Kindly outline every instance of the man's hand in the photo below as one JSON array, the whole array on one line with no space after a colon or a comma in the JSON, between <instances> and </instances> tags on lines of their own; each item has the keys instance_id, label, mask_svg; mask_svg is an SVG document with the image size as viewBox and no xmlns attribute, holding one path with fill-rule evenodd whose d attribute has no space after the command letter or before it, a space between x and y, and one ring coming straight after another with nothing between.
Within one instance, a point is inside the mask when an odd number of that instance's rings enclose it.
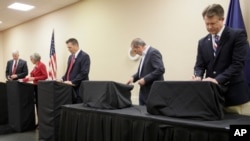
<instances>
[{"instance_id":1,"label":"man's hand","mask_svg":"<svg viewBox=\"0 0 250 141\"><path fill-rule=\"evenodd\" d=\"M63 82L63 79L56 79L57 82Z\"/></svg>"},{"instance_id":2,"label":"man's hand","mask_svg":"<svg viewBox=\"0 0 250 141\"><path fill-rule=\"evenodd\" d=\"M64 81L63 83L73 86L76 86L70 81Z\"/></svg>"},{"instance_id":3,"label":"man's hand","mask_svg":"<svg viewBox=\"0 0 250 141\"><path fill-rule=\"evenodd\" d=\"M9 76L7 76L7 80L14 80Z\"/></svg>"},{"instance_id":4,"label":"man's hand","mask_svg":"<svg viewBox=\"0 0 250 141\"><path fill-rule=\"evenodd\" d=\"M201 81L201 77L197 76L194 76L193 74L192 79L192 80L197 81Z\"/></svg>"},{"instance_id":5,"label":"man's hand","mask_svg":"<svg viewBox=\"0 0 250 141\"><path fill-rule=\"evenodd\" d=\"M135 78L131 77L126 84L129 85L133 83L134 79Z\"/></svg>"},{"instance_id":6,"label":"man's hand","mask_svg":"<svg viewBox=\"0 0 250 141\"><path fill-rule=\"evenodd\" d=\"M145 85L146 82L145 82L144 78L140 78L142 79L138 80L138 84L141 86Z\"/></svg>"},{"instance_id":7,"label":"man's hand","mask_svg":"<svg viewBox=\"0 0 250 141\"><path fill-rule=\"evenodd\" d=\"M15 74L14 74L9 77L12 79L16 79L18 76Z\"/></svg>"},{"instance_id":8,"label":"man's hand","mask_svg":"<svg viewBox=\"0 0 250 141\"><path fill-rule=\"evenodd\" d=\"M202 80L204 81L213 82L213 83L218 84L218 81L216 79L209 77Z\"/></svg>"}]
</instances>

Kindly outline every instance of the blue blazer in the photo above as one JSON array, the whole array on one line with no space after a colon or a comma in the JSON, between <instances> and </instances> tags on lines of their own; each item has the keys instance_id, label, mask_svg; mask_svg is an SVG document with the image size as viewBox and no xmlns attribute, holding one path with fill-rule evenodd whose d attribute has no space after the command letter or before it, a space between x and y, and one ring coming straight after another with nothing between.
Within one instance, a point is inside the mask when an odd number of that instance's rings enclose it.
<instances>
[{"instance_id":1,"label":"blue blazer","mask_svg":"<svg viewBox=\"0 0 250 141\"><path fill-rule=\"evenodd\" d=\"M15 80L19 79L24 78L28 75L28 69L27 64L25 60L19 59L17 66L16 72L17 76L17 78ZM5 74L7 80L8 78L8 77L12 75L12 69L14 61L15 60L9 60L7 63L6 71Z\"/></svg>"},{"instance_id":2,"label":"blue blazer","mask_svg":"<svg viewBox=\"0 0 250 141\"><path fill-rule=\"evenodd\" d=\"M78 86L82 83L80 82L84 80L89 80L89 76L90 62L90 58L88 54L81 50L78 55L76 59L75 57L75 61L72 67L72 69L69 76L70 81L77 86ZM68 65L67 70L65 74L62 78L65 82L67 74L70 64L71 58L72 55L70 55L68 59Z\"/></svg>"},{"instance_id":3,"label":"blue blazer","mask_svg":"<svg viewBox=\"0 0 250 141\"><path fill-rule=\"evenodd\" d=\"M140 93L141 93L147 97L150 91L152 85L154 81L164 80L163 73L164 75L165 71L164 65L162 60L162 56L160 52L156 49L152 47L150 47L144 59L143 64L141 71L141 73L139 77L139 72L140 66L138 69L137 73L136 73L133 75L134 81L135 82L143 77L146 83L145 85L140 87Z\"/></svg>"},{"instance_id":4,"label":"blue blazer","mask_svg":"<svg viewBox=\"0 0 250 141\"><path fill-rule=\"evenodd\" d=\"M212 38L211 34L206 36L199 41L196 62L194 69L196 76L200 76L201 78L205 77L209 77L214 78L217 80L219 84L224 86L228 88L228 90L225 94L225 101L226 106L238 105L245 103L250 100L250 94L249 89L246 82L243 70L247 56L247 52L249 45L247 39L247 35L244 30L234 29L227 27L226 26L221 36L215 58L213 54L212 42Z\"/></svg>"}]
</instances>

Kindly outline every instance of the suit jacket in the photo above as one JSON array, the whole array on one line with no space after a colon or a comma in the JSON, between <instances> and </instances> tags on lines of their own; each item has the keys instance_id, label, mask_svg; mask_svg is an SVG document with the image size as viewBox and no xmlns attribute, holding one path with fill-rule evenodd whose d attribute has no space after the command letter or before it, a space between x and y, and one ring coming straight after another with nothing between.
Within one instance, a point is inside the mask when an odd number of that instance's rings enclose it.
<instances>
[{"instance_id":1,"label":"suit jacket","mask_svg":"<svg viewBox=\"0 0 250 141\"><path fill-rule=\"evenodd\" d=\"M229 106L242 104L250 100L250 93L248 87L246 83L244 74L243 73L243 69L247 55L247 51L249 46L247 39L247 35L244 30L234 29L226 27L222 33L220 40L218 44L218 48L216 52L216 58L213 54L212 42L212 38L211 34L208 35L200 40L198 45L198 49L195 67L194 68L196 76L204 77L202 76L208 77L215 78L221 86L222 85L228 87L228 91L225 94L225 101L226 106Z\"/></svg>"},{"instance_id":2,"label":"suit jacket","mask_svg":"<svg viewBox=\"0 0 250 141\"><path fill-rule=\"evenodd\" d=\"M33 77L34 77L33 83L36 84L37 84L39 80L46 80L48 77L47 70L45 64L41 62L38 62L37 67L36 65L32 71L31 70L30 76Z\"/></svg>"},{"instance_id":3,"label":"suit jacket","mask_svg":"<svg viewBox=\"0 0 250 141\"><path fill-rule=\"evenodd\" d=\"M75 59L75 61L73 65L70 73L69 76L70 81L77 86L79 86L83 80L89 80L89 76L90 62L90 58L88 54L81 50ZM71 56L73 55L70 55L68 59L68 65L67 70L65 74L62 78L65 82L66 79L67 73L68 72L71 60Z\"/></svg>"},{"instance_id":4,"label":"suit jacket","mask_svg":"<svg viewBox=\"0 0 250 141\"><path fill-rule=\"evenodd\" d=\"M28 69L27 64L25 60L19 59L16 70L17 77L18 76L15 80L23 78L28 74ZM9 60L7 63L6 71L5 74L7 80L8 78L8 77L12 75L12 69L14 61L15 60Z\"/></svg>"},{"instance_id":5,"label":"suit jacket","mask_svg":"<svg viewBox=\"0 0 250 141\"><path fill-rule=\"evenodd\" d=\"M140 92L147 97L150 91L152 85L154 81L163 80L164 80L163 73L164 75L165 71L164 65L162 60L162 56L160 52L156 49L152 47L150 47L144 59L140 75L139 76L140 66L138 69L137 73L133 75L134 81L135 82L143 77L146 83L145 85L140 87Z\"/></svg>"}]
</instances>

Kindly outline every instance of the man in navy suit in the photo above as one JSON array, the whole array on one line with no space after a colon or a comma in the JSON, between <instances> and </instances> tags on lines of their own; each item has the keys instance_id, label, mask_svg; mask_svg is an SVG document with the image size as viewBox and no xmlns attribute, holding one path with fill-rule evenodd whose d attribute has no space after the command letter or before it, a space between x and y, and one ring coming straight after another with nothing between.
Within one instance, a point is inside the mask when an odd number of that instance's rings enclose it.
<instances>
[{"instance_id":1,"label":"man in navy suit","mask_svg":"<svg viewBox=\"0 0 250 141\"><path fill-rule=\"evenodd\" d=\"M140 86L139 99L139 104L142 105L146 105L149 92L154 81L160 81L164 80L163 73L164 75L165 71L164 65L162 60L162 56L160 52L156 49L146 44L142 39L138 38L135 38L131 43L131 47L134 52L142 57L137 73L136 73L131 77L127 83L128 84L130 84L137 81Z\"/></svg>"},{"instance_id":2,"label":"man in navy suit","mask_svg":"<svg viewBox=\"0 0 250 141\"><path fill-rule=\"evenodd\" d=\"M7 80L15 80L23 78L25 78L25 77L28 73L28 69L26 61L19 58L19 53L16 49L16 51L13 51L12 54L13 59L8 61L7 64L5 75Z\"/></svg>"},{"instance_id":3,"label":"man in navy suit","mask_svg":"<svg viewBox=\"0 0 250 141\"><path fill-rule=\"evenodd\" d=\"M68 49L71 54L68 59L68 66L65 74L62 78L63 82L67 84L73 85L75 91L73 99L73 103L79 103L83 101L79 95L79 87L82 81L85 80L89 80L90 59L89 55L85 52L80 49L79 48L78 42L76 39L72 38L71 38L66 41L66 42Z\"/></svg>"},{"instance_id":4,"label":"man in navy suit","mask_svg":"<svg viewBox=\"0 0 250 141\"><path fill-rule=\"evenodd\" d=\"M212 4L205 8L202 14L206 25L207 30L209 34L203 38L199 40L198 47L196 62L194 69L195 73L193 77L194 80L210 81L217 84L221 85L224 89L224 91L226 87L225 96L225 101L226 111L231 112L248 115L250 115L250 102L249 104L250 96L250 92L247 85L243 71L247 55L247 50L249 46L247 39L246 31L238 29L234 29L227 27L223 24L224 20L224 11L221 5L217 4Z\"/></svg>"}]
</instances>

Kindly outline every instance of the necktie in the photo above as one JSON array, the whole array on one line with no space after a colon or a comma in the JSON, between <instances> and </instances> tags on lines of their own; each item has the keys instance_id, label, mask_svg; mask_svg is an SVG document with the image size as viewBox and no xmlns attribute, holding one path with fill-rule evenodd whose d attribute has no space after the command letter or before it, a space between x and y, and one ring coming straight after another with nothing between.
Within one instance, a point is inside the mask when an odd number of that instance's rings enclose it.
<instances>
[{"instance_id":1,"label":"necktie","mask_svg":"<svg viewBox=\"0 0 250 141\"><path fill-rule=\"evenodd\" d=\"M219 42L219 37L220 36L216 35L214 37L214 43L213 48L214 52L214 56L216 56L216 52L218 48Z\"/></svg>"},{"instance_id":2,"label":"necktie","mask_svg":"<svg viewBox=\"0 0 250 141\"><path fill-rule=\"evenodd\" d=\"M16 74L17 65L17 61L15 61L14 66L12 71L12 75L15 74Z\"/></svg>"},{"instance_id":3,"label":"necktie","mask_svg":"<svg viewBox=\"0 0 250 141\"><path fill-rule=\"evenodd\" d=\"M75 56L73 55L72 54L70 64L68 70L66 79L67 79L68 82L69 80L69 76L72 69L73 65L75 61Z\"/></svg>"}]
</instances>

